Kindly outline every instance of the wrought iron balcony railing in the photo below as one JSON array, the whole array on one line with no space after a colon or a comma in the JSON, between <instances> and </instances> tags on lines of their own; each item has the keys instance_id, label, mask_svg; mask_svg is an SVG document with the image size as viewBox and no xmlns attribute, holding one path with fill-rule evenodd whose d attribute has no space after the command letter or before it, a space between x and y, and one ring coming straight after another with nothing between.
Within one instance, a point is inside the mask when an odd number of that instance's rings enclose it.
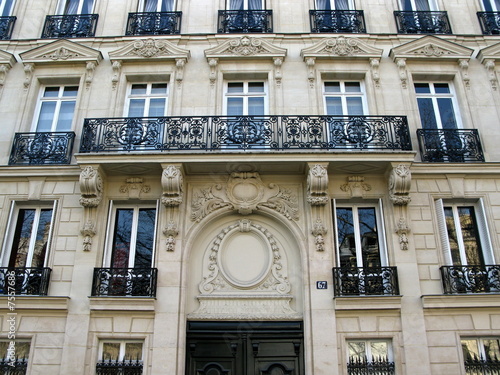
<instances>
[{"instance_id":1,"label":"wrought iron balcony railing","mask_svg":"<svg viewBox=\"0 0 500 375\"><path fill-rule=\"evenodd\" d=\"M156 293L157 277L157 268L94 268L94 274L91 295L94 296L134 296L155 297Z\"/></svg>"},{"instance_id":2,"label":"wrought iron balcony railing","mask_svg":"<svg viewBox=\"0 0 500 375\"><path fill-rule=\"evenodd\" d=\"M364 359L350 359L347 365L348 375L391 375L395 374L395 364L386 358L375 358L371 361L367 361L365 357Z\"/></svg>"},{"instance_id":3,"label":"wrought iron balcony railing","mask_svg":"<svg viewBox=\"0 0 500 375\"><path fill-rule=\"evenodd\" d=\"M14 16L2 16L4 17L0 17L0 40L9 40L11 37L14 25L15 22L17 18Z\"/></svg>"},{"instance_id":4,"label":"wrought iron balcony railing","mask_svg":"<svg viewBox=\"0 0 500 375\"><path fill-rule=\"evenodd\" d=\"M477 129L417 129L417 135L422 161L427 162L485 162L481 143Z\"/></svg>"},{"instance_id":5,"label":"wrought iron balcony railing","mask_svg":"<svg viewBox=\"0 0 500 375\"><path fill-rule=\"evenodd\" d=\"M444 292L445 294L480 293L500 293L500 265L470 265L464 266L461 265L457 266L444 266L440 267Z\"/></svg>"},{"instance_id":6,"label":"wrought iron balcony railing","mask_svg":"<svg viewBox=\"0 0 500 375\"><path fill-rule=\"evenodd\" d=\"M217 33L273 33L272 14L272 10L219 10L218 15L218 26Z\"/></svg>"},{"instance_id":7,"label":"wrought iron balcony railing","mask_svg":"<svg viewBox=\"0 0 500 375\"><path fill-rule=\"evenodd\" d=\"M359 150L400 150L407 151L412 149L406 116L361 116L349 117L327 116L252 116L230 117L215 116L213 117L171 117L149 118L103 118L85 119L80 148L81 153L139 151L174 152L221 151L295 151Z\"/></svg>"},{"instance_id":8,"label":"wrought iron balcony railing","mask_svg":"<svg viewBox=\"0 0 500 375\"><path fill-rule=\"evenodd\" d=\"M41 38L71 38L94 37L98 18L98 14L83 14L81 15L50 15L46 17Z\"/></svg>"},{"instance_id":9,"label":"wrought iron balcony railing","mask_svg":"<svg viewBox=\"0 0 500 375\"><path fill-rule=\"evenodd\" d=\"M495 357L489 357L485 359L481 357L474 356L473 358L469 358L465 359L464 363L465 365L466 375L496 375L500 374L500 360Z\"/></svg>"},{"instance_id":10,"label":"wrought iron balcony railing","mask_svg":"<svg viewBox=\"0 0 500 375\"><path fill-rule=\"evenodd\" d=\"M398 33L407 34L452 34L450 23L448 17L447 12L443 11L394 11Z\"/></svg>"},{"instance_id":11,"label":"wrought iron balcony railing","mask_svg":"<svg viewBox=\"0 0 500 375\"><path fill-rule=\"evenodd\" d=\"M142 375L143 371L143 362L139 360L123 360L122 361L116 360L104 360L96 364L96 375Z\"/></svg>"},{"instance_id":12,"label":"wrought iron balcony railing","mask_svg":"<svg viewBox=\"0 0 500 375\"><path fill-rule=\"evenodd\" d=\"M47 295L49 285L51 270L50 268L42 267L38 268L18 267L2 267L0 270L0 295Z\"/></svg>"},{"instance_id":13,"label":"wrought iron balcony railing","mask_svg":"<svg viewBox=\"0 0 500 375\"><path fill-rule=\"evenodd\" d=\"M0 374L5 375L25 375L27 372L27 363L28 365L27 359L20 359L16 358L13 362L10 358L0 358ZM6 353L1 353L4 354Z\"/></svg>"},{"instance_id":14,"label":"wrought iron balcony railing","mask_svg":"<svg viewBox=\"0 0 500 375\"><path fill-rule=\"evenodd\" d=\"M333 267L333 287L335 296L364 295L399 295L399 287L396 267Z\"/></svg>"},{"instance_id":15,"label":"wrought iron balcony railing","mask_svg":"<svg viewBox=\"0 0 500 375\"><path fill-rule=\"evenodd\" d=\"M310 10L311 32L340 33L366 33L364 14L362 10Z\"/></svg>"},{"instance_id":16,"label":"wrought iron balcony railing","mask_svg":"<svg viewBox=\"0 0 500 375\"><path fill-rule=\"evenodd\" d=\"M126 31L126 35L159 35L180 34L182 12L145 12L143 13L129 13Z\"/></svg>"},{"instance_id":17,"label":"wrought iron balcony railing","mask_svg":"<svg viewBox=\"0 0 500 375\"><path fill-rule=\"evenodd\" d=\"M15 136L9 160L9 165L38 165L61 164L70 164L75 135L74 132L40 132L36 133L16 133Z\"/></svg>"},{"instance_id":18,"label":"wrought iron balcony railing","mask_svg":"<svg viewBox=\"0 0 500 375\"><path fill-rule=\"evenodd\" d=\"M488 35L496 35L500 34L500 12L477 12L477 14L481 28L483 34Z\"/></svg>"}]
</instances>

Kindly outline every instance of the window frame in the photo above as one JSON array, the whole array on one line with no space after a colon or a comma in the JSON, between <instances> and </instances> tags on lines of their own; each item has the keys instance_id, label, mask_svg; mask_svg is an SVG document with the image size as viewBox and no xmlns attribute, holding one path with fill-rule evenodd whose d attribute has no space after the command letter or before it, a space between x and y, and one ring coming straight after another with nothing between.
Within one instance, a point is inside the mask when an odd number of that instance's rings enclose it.
<instances>
[{"instance_id":1,"label":"window frame","mask_svg":"<svg viewBox=\"0 0 500 375\"><path fill-rule=\"evenodd\" d=\"M161 8L162 8L162 2L165 0L156 0L156 11L153 12L172 12L176 10L177 5L177 1L175 0L169 0L172 4L172 9L163 11ZM137 10L138 8L138 12L150 12L145 9L146 7L147 0L139 0Z\"/></svg>"},{"instance_id":2,"label":"window frame","mask_svg":"<svg viewBox=\"0 0 500 375\"><path fill-rule=\"evenodd\" d=\"M156 116L151 118L164 117L168 115L169 95L170 87L170 83L166 81L159 81L137 82L129 82L127 88L127 94L125 102L124 111L124 117L129 117L130 105L131 100L138 99L144 99L145 101L143 112L143 116L138 117L150 117L146 114L148 114L150 107L151 99L160 98L164 98L165 100L164 112L162 116ZM151 94L152 86L156 84L166 84L166 94ZM134 85L142 85L146 83L146 94L136 95L132 94L132 90Z\"/></svg>"},{"instance_id":3,"label":"window frame","mask_svg":"<svg viewBox=\"0 0 500 375\"><path fill-rule=\"evenodd\" d=\"M400 9L403 11L419 11L417 8L416 1L414 0L400 0ZM427 3L429 7L429 11L439 11L438 3L434 0L427 0ZM405 9L406 5L409 2L411 6L411 9Z\"/></svg>"},{"instance_id":4,"label":"window frame","mask_svg":"<svg viewBox=\"0 0 500 375\"><path fill-rule=\"evenodd\" d=\"M153 268L155 263L158 244L157 235L158 231L159 211L159 201L148 203L126 203L110 201L108 216L108 221L106 233L106 238L103 265L104 268L112 268L113 246L115 235L115 230L117 211L119 209L133 209L134 211L132 227L135 231L131 231L131 241L129 249L129 259L127 268L134 268L135 264L137 231L138 215L140 209L149 209L153 208L156 210L155 215L154 231L153 238L152 255L150 268Z\"/></svg>"},{"instance_id":5,"label":"window frame","mask_svg":"<svg viewBox=\"0 0 500 375\"><path fill-rule=\"evenodd\" d=\"M495 0L479 0L480 4L480 9L481 9L485 12L500 12L500 4L497 4ZM485 1L488 1L489 5L489 6L491 9L492 10L488 10L486 5L485 7Z\"/></svg>"},{"instance_id":6,"label":"window frame","mask_svg":"<svg viewBox=\"0 0 500 375\"><path fill-rule=\"evenodd\" d=\"M31 235L36 232L40 218L40 214L43 209L52 209L52 212L50 222L51 223L47 239L47 246L43 263L43 267L48 267L49 259L51 252L51 247L53 236L56 215L58 204L58 200L53 201L37 202L20 202L12 201L10 209L6 235L2 249L2 255L0 263L2 267L9 267L12 254L12 248L18 228L18 221L20 210L28 210L35 209L36 215L31 231ZM27 256L26 265L22 268L27 268L32 267L33 255L35 248L36 236L31 236Z\"/></svg>"},{"instance_id":7,"label":"window frame","mask_svg":"<svg viewBox=\"0 0 500 375\"><path fill-rule=\"evenodd\" d=\"M65 11L69 0L59 0L57 7L57 14L60 15L73 15L92 14L95 10L95 8L97 0L91 0L92 2L92 8L90 13L82 13L83 6L86 0L79 0L78 9L76 13L66 13Z\"/></svg>"},{"instance_id":8,"label":"window frame","mask_svg":"<svg viewBox=\"0 0 500 375\"><path fill-rule=\"evenodd\" d=\"M269 112L269 103L268 84L267 80L259 80L225 80L224 85L224 92L223 111L227 117L243 116L267 116ZM248 102L250 97L262 97L264 106L262 115L248 115L249 107ZM239 115L228 115L228 99L231 98L239 98L239 97L243 98L243 114ZM229 83L243 83L243 92L239 93L229 93ZM249 83L263 83L263 91L253 93L249 92L248 87Z\"/></svg>"},{"instance_id":9,"label":"window frame","mask_svg":"<svg viewBox=\"0 0 500 375\"><path fill-rule=\"evenodd\" d=\"M120 352L118 361L123 361L129 359L125 359L126 344L131 343L138 343L142 344L141 358L139 362L144 364L145 350L145 340L141 339L100 339L98 349L98 358L97 362L101 362L108 361L103 358L104 349L104 345L108 343L120 343ZM136 360L132 358L133 362Z\"/></svg>"},{"instance_id":10,"label":"window frame","mask_svg":"<svg viewBox=\"0 0 500 375\"><path fill-rule=\"evenodd\" d=\"M365 345L365 357L367 362L373 362L374 357L371 352L371 344L377 342L383 342L387 344L387 358L388 362L394 362L394 352L392 343L392 339L378 338L369 339L359 338L352 338L350 339L346 339L347 361L350 362L351 358L349 347L349 342L363 342Z\"/></svg>"},{"instance_id":11,"label":"window frame","mask_svg":"<svg viewBox=\"0 0 500 375\"><path fill-rule=\"evenodd\" d=\"M361 116L367 116L368 112L368 108L366 88L364 80L323 80L322 88L323 94L323 101L324 111L325 115L330 116L340 116L344 117ZM361 98L362 110L362 114L354 115L348 115L348 107L347 98L351 98L349 97ZM329 114L328 111L327 98L340 98L342 107L342 115ZM359 83L360 87L360 92L348 92L345 88L347 83ZM326 89L327 83L339 83L340 87L340 92L328 92Z\"/></svg>"},{"instance_id":12,"label":"window frame","mask_svg":"<svg viewBox=\"0 0 500 375\"><path fill-rule=\"evenodd\" d=\"M360 221L355 219L358 217L357 211L361 208L373 208L375 211L375 217L377 228L377 237L379 250L380 263L380 267L389 267L389 262L388 251L382 203L380 198L377 203L368 201L366 202L357 202L355 203L347 201L333 199L333 215L335 235L336 263L338 267L342 267L340 255L341 251L337 210L339 208L353 208L353 215L356 258L356 267L360 268L367 267L363 264L362 243L361 234L358 227ZM356 208L356 214L354 214L355 210Z\"/></svg>"},{"instance_id":13,"label":"window frame","mask_svg":"<svg viewBox=\"0 0 500 375\"><path fill-rule=\"evenodd\" d=\"M487 358L485 350L485 345L483 344L484 340L496 340L499 347L500 349L500 337L494 336L489 337L485 336L462 336L464 337L460 337L460 343L462 351L463 361L464 364L467 359L465 355L463 346L464 346L463 342L466 341L476 340L476 348L479 355L478 359L485 360Z\"/></svg>"},{"instance_id":14,"label":"window frame","mask_svg":"<svg viewBox=\"0 0 500 375\"><path fill-rule=\"evenodd\" d=\"M0 5L0 16L5 17L11 16L13 13L14 8L16 4L16 0L12 0L11 1L10 7L8 12L6 14L6 10L7 2L11 0L9 0L1 0Z\"/></svg>"}]
</instances>

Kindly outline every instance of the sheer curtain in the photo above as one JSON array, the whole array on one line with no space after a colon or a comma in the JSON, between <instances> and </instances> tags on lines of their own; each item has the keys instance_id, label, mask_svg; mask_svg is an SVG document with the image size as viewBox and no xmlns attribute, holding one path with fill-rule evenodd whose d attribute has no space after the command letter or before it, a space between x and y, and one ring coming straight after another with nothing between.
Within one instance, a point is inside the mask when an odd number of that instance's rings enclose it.
<instances>
[{"instance_id":1,"label":"sheer curtain","mask_svg":"<svg viewBox=\"0 0 500 375\"><path fill-rule=\"evenodd\" d=\"M81 14L91 14L93 10L93 6L94 0L84 0L83 6L82 9Z\"/></svg>"},{"instance_id":2,"label":"sheer curtain","mask_svg":"<svg viewBox=\"0 0 500 375\"><path fill-rule=\"evenodd\" d=\"M1 16L8 16L12 13L11 12L13 6L14 0L7 0L3 2L5 3L4 4L3 9ZM2 4L0 2L0 10Z\"/></svg>"},{"instance_id":3,"label":"sheer curtain","mask_svg":"<svg viewBox=\"0 0 500 375\"><path fill-rule=\"evenodd\" d=\"M338 10L348 10L349 8L348 0L335 0L335 9Z\"/></svg>"},{"instance_id":4,"label":"sheer curtain","mask_svg":"<svg viewBox=\"0 0 500 375\"><path fill-rule=\"evenodd\" d=\"M144 8L143 11L146 12L156 12L157 10L157 6L158 0L145 0Z\"/></svg>"},{"instance_id":5,"label":"sheer curtain","mask_svg":"<svg viewBox=\"0 0 500 375\"><path fill-rule=\"evenodd\" d=\"M317 10L331 10L330 0L317 0L316 3Z\"/></svg>"},{"instance_id":6,"label":"sheer curtain","mask_svg":"<svg viewBox=\"0 0 500 375\"><path fill-rule=\"evenodd\" d=\"M230 10L243 10L243 0L230 0L229 6L230 8Z\"/></svg>"},{"instance_id":7,"label":"sheer curtain","mask_svg":"<svg viewBox=\"0 0 500 375\"><path fill-rule=\"evenodd\" d=\"M260 0L248 0L248 9L251 10L262 10L262 1Z\"/></svg>"},{"instance_id":8,"label":"sheer curtain","mask_svg":"<svg viewBox=\"0 0 500 375\"><path fill-rule=\"evenodd\" d=\"M162 12L170 12L174 11L174 0L162 0L161 9Z\"/></svg>"},{"instance_id":9,"label":"sheer curtain","mask_svg":"<svg viewBox=\"0 0 500 375\"><path fill-rule=\"evenodd\" d=\"M430 8L428 0L415 0L416 8L417 11L430 11Z\"/></svg>"},{"instance_id":10,"label":"sheer curtain","mask_svg":"<svg viewBox=\"0 0 500 375\"><path fill-rule=\"evenodd\" d=\"M78 14L78 10L79 0L67 0L64 9L63 14L70 15L74 14Z\"/></svg>"}]
</instances>

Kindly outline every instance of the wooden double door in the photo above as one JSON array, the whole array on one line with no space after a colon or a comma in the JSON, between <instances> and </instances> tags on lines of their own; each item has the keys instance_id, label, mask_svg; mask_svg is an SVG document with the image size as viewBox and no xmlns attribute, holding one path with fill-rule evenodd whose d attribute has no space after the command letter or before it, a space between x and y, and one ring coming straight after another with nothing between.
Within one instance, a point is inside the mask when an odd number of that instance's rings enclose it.
<instances>
[{"instance_id":1,"label":"wooden double door","mask_svg":"<svg viewBox=\"0 0 500 375\"><path fill-rule=\"evenodd\" d=\"M186 375L304 375L303 344L303 329L302 322L194 322L188 322L186 357Z\"/></svg>"}]
</instances>

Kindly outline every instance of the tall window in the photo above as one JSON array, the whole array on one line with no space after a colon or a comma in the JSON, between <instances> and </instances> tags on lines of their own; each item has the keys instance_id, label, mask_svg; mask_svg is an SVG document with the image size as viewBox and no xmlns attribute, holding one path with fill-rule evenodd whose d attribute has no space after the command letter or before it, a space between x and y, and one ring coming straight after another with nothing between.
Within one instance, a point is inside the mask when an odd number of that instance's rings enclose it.
<instances>
[{"instance_id":1,"label":"tall window","mask_svg":"<svg viewBox=\"0 0 500 375\"><path fill-rule=\"evenodd\" d=\"M230 10L260 10L265 9L265 2L262 0L228 0L227 3L227 9Z\"/></svg>"},{"instance_id":2,"label":"tall window","mask_svg":"<svg viewBox=\"0 0 500 375\"><path fill-rule=\"evenodd\" d=\"M352 2L351 0L316 0L316 9L321 10L346 10L353 9Z\"/></svg>"},{"instance_id":3,"label":"tall window","mask_svg":"<svg viewBox=\"0 0 500 375\"><path fill-rule=\"evenodd\" d=\"M0 0L0 16L9 16L13 13L12 12L14 6L15 0Z\"/></svg>"},{"instance_id":4,"label":"tall window","mask_svg":"<svg viewBox=\"0 0 500 375\"><path fill-rule=\"evenodd\" d=\"M100 343L99 349L98 362L96 366L96 375L118 375L122 374L139 375L143 373L143 342L135 340L107 340Z\"/></svg>"},{"instance_id":5,"label":"tall window","mask_svg":"<svg viewBox=\"0 0 500 375\"><path fill-rule=\"evenodd\" d=\"M154 252L156 227L156 215L157 211L156 207L132 206L123 207L117 206L112 209L110 222L112 226L110 232L110 236L108 244L109 261L109 267L114 268L152 268Z\"/></svg>"},{"instance_id":6,"label":"tall window","mask_svg":"<svg viewBox=\"0 0 500 375\"><path fill-rule=\"evenodd\" d=\"M168 96L167 83L134 83L136 84L131 84L129 92L126 111L128 117L161 117L167 115L167 102Z\"/></svg>"},{"instance_id":7,"label":"tall window","mask_svg":"<svg viewBox=\"0 0 500 375\"><path fill-rule=\"evenodd\" d=\"M457 111L457 106L455 102L455 98L448 83L415 83L415 88L422 128L427 129L455 129L458 127L460 118Z\"/></svg>"},{"instance_id":8,"label":"tall window","mask_svg":"<svg viewBox=\"0 0 500 375\"><path fill-rule=\"evenodd\" d=\"M348 374L369 374L391 375L395 374L395 369L390 342L386 340L349 340L347 344L349 361L348 366Z\"/></svg>"},{"instance_id":9,"label":"tall window","mask_svg":"<svg viewBox=\"0 0 500 375\"><path fill-rule=\"evenodd\" d=\"M89 14L93 14L94 0L60 0L58 7L58 14L67 15Z\"/></svg>"},{"instance_id":10,"label":"tall window","mask_svg":"<svg viewBox=\"0 0 500 375\"><path fill-rule=\"evenodd\" d=\"M4 266L13 267L44 267L48 253L48 249L50 242L52 225L55 208L55 202L53 206L26 206L14 208L11 213L11 219L12 227L9 233L7 242L10 248L6 249L5 255L3 261Z\"/></svg>"},{"instance_id":11,"label":"tall window","mask_svg":"<svg viewBox=\"0 0 500 375\"><path fill-rule=\"evenodd\" d=\"M435 0L401 0L401 4L403 12L404 11L433 11L438 10Z\"/></svg>"},{"instance_id":12,"label":"tall window","mask_svg":"<svg viewBox=\"0 0 500 375\"><path fill-rule=\"evenodd\" d=\"M266 87L265 82L260 82L246 81L244 82L227 82L226 91L226 112L228 116L239 116L243 115L256 116L260 116L265 114L267 105L266 96Z\"/></svg>"},{"instance_id":13,"label":"tall window","mask_svg":"<svg viewBox=\"0 0 500 375\"><path fill-rule=\"evenodd\" d=\"M175 0L140 0L138 9L142 12L171 12L175 10Z\"/></svg>"},{"instance_id":14,"label":"tall window","mask_svg":"<svg viewBox=\"0 0 500 375\"><path fill-rule=\"evenodd\" d=\"M496 374L500 373L500 340L497 338L491 338L485 337L483 338L462 338L461 343L465 367L467 375L479 375Z\"/></svg>"},{"instance_id":15,"label":"tall window","mask_svg":"<svg viewBox=\"0 0 500 375\"><path fill-rule=\"evenodd\" d=\"M481 3L483 7L484 11L489 12L499 12L500 10L500 0L481 0Z\"/></svg>"},{"instance_id":16,"label":"tall window","mask_svg":"<svg viewBox=\"0 0 500 375\"><path fill-rule=\"evenodd\" d=\"M37 116L35 126L35 131L42 132L71 131L76 101L78 90L78 86L47 86L42 89L40 100L39 98Z\"/></svg>"},{"instance_id":17,"label":"tall window","mask_svg":"<svg viewBox=\"0 0 500 375\"><path fill-rule=\"evenodd\" d=\"M337 231L338 261L340 267L378 267L387 265L387 260L383 232L383 224L381 220L380 208L372 205L351 205L347 206L336 204L335 213L335 219Z\"/></svg>"},{"instance_id":18,"label":"tall window","mask_svg":"<svg viewBox=\"0 0 500 375\"><path fill-rule=\"evenodd\" d=\"M363 115L365 112L366 103L362 82L356 81L333 81L324 83L324 97L327 115L342 116L348 116Z\"/></svg>"}]
</instances>

